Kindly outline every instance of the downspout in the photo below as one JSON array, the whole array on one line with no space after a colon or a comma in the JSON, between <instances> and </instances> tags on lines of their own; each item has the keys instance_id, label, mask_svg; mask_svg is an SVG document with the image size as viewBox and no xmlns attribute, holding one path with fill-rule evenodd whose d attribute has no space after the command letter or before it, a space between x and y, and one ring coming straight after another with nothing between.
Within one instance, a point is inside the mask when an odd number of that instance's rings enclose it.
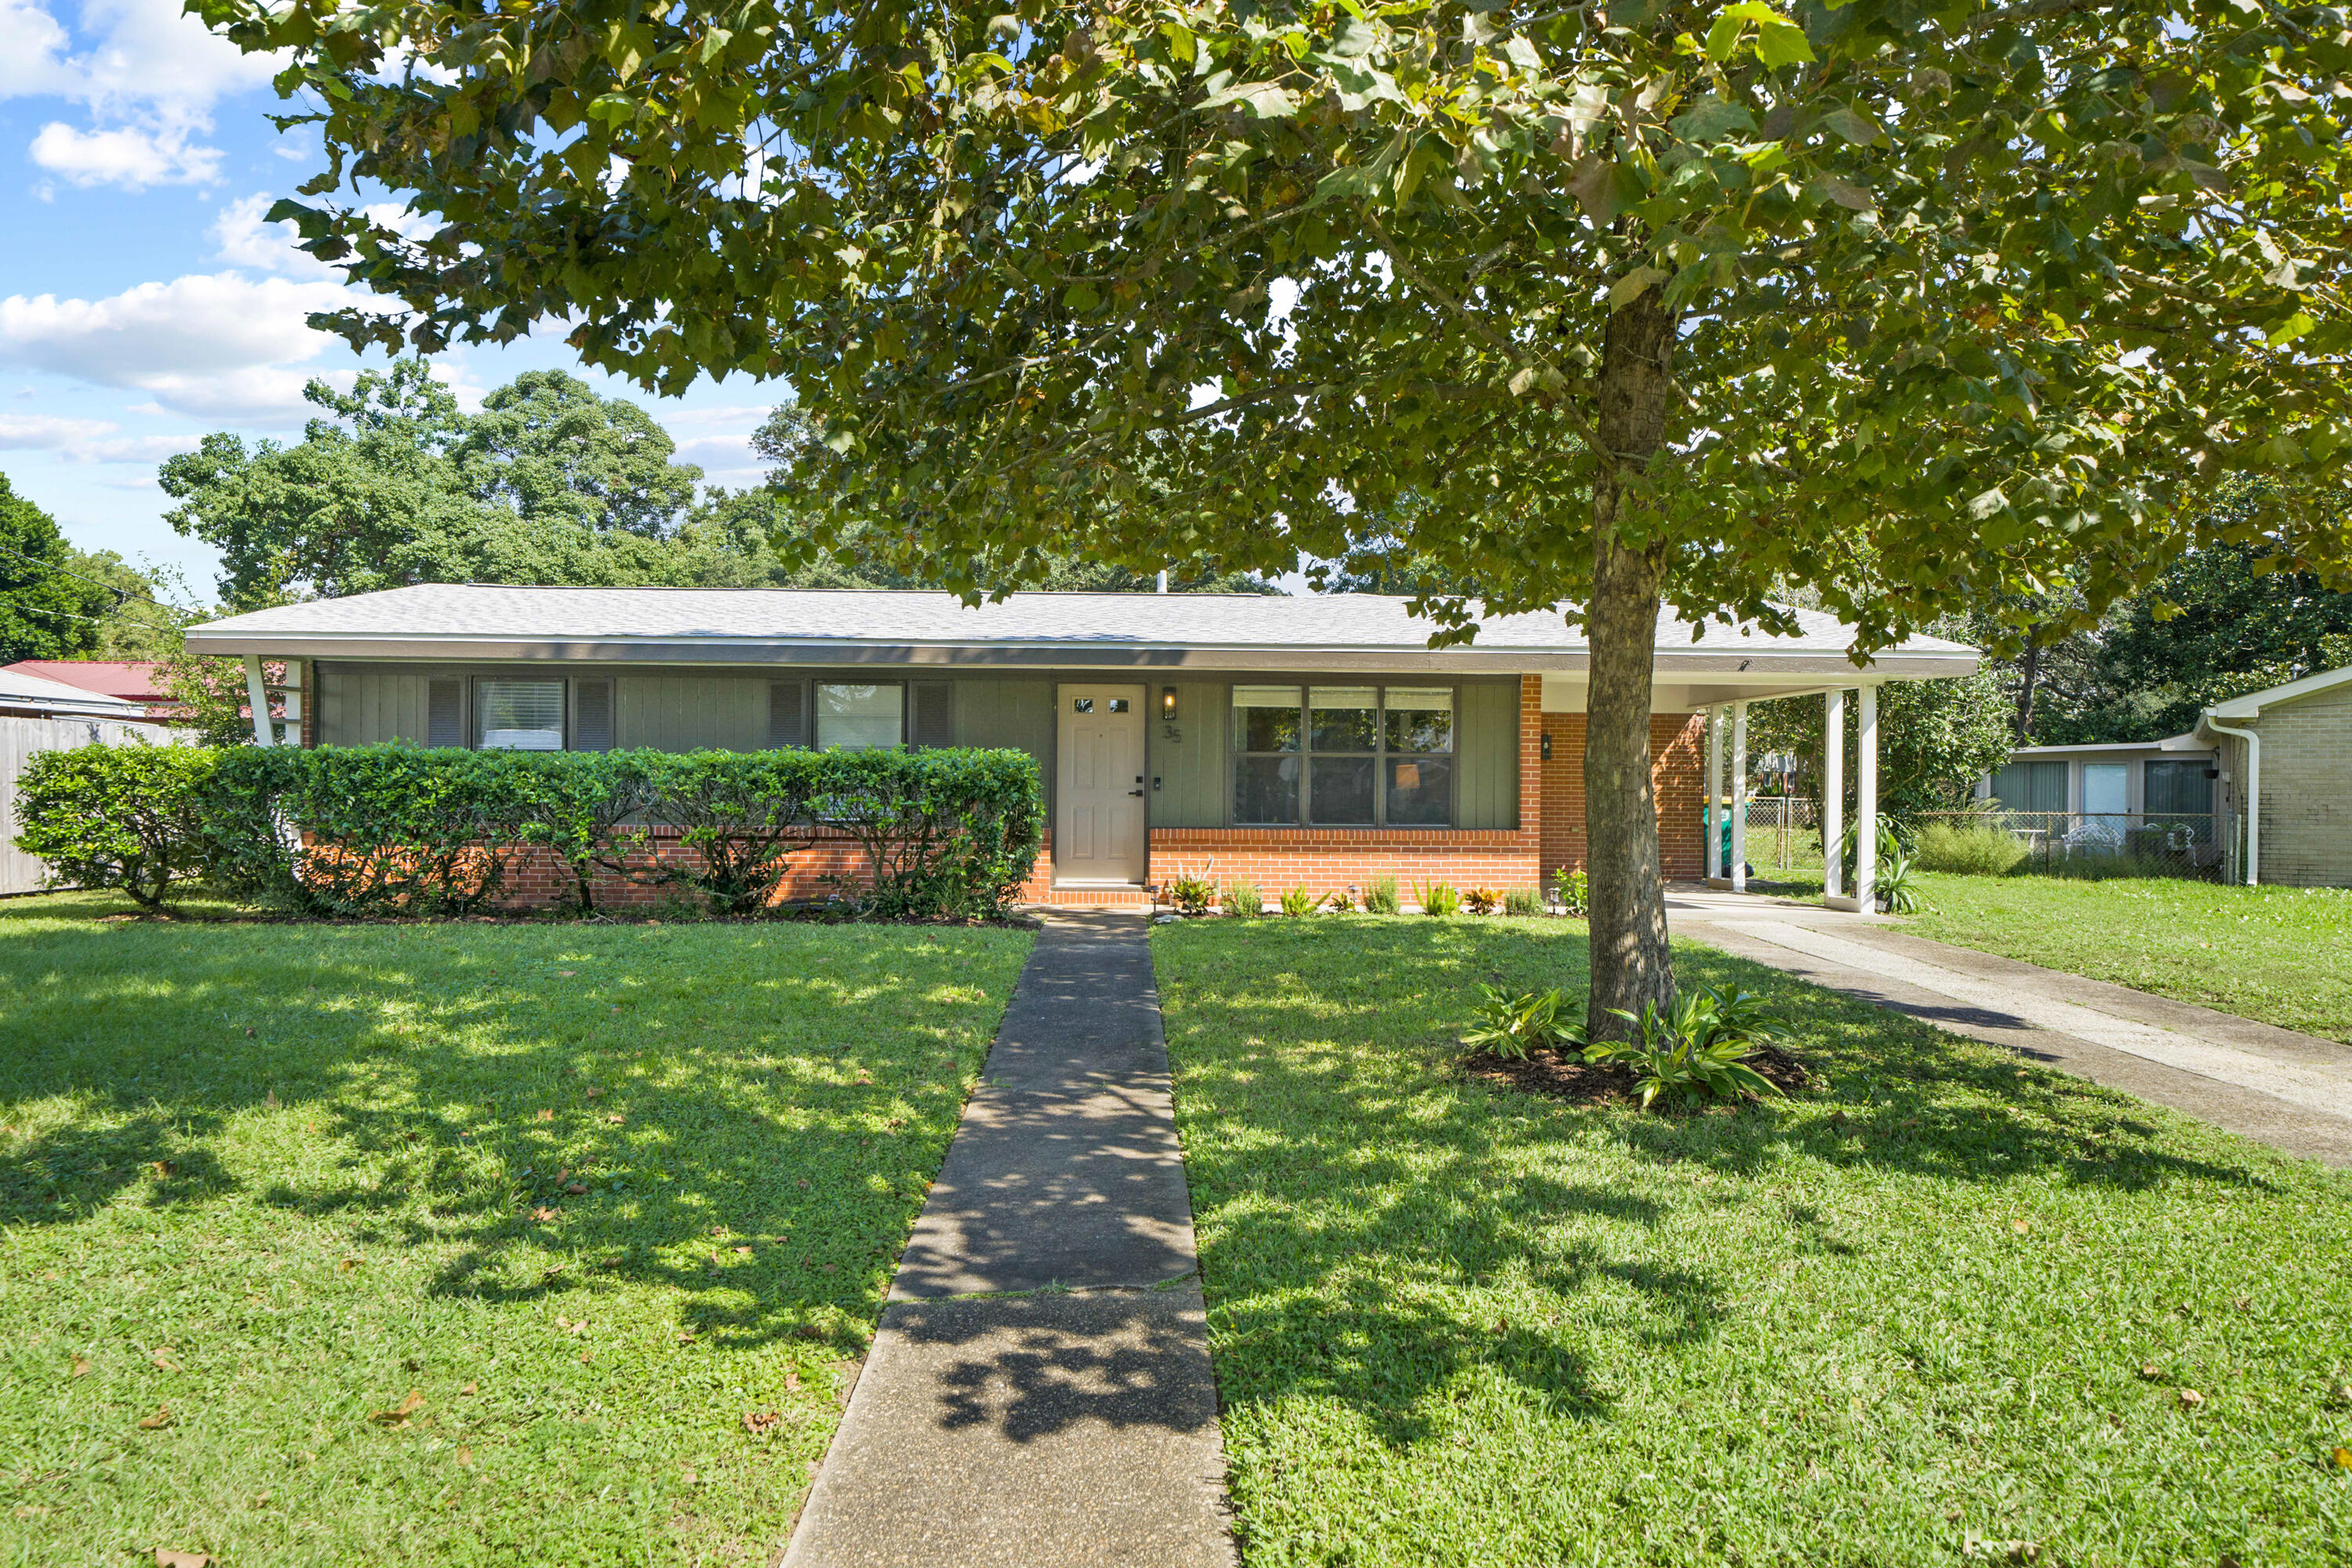
<instances>
[{"instance_id":1,"label":"downspout","mask_svg":"<svg viewBox=\"0 0 2352 1568\"><path fill-rule=\"evenodd\" d=\"M2215 720L2208 712L2203 721L2206 727L2217 732L2242 740L2247 746L2247 822L2245 885L2259 885L2260 742L2258 734L2250 730L2234 729Z\"/></svg>"}]
</instances>

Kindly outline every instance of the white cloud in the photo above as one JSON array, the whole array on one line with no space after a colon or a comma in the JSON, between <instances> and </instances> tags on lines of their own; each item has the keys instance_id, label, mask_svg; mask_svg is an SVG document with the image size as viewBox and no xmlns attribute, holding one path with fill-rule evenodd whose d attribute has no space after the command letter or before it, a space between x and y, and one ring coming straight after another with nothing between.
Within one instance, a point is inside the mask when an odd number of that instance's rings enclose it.
<instances>
[{"instance_id":1,"label":"white cloud","mask_svg":"<svg viewBox=\"0 0 2352 1568\"><path fill-rule=\"evenodd\" d=\"M86 132L55 121L44 126L30 146L32 162L81 187L110 184L133 191L162 184L208 184L217 179L222 154L217 148L191 144L185 126L152 132L131 126Z\"/></svg>"},{"instance_id":2,"label":"white cloud","mask_svg":"<svg viewBox=\"0 0 2352 1568\"><path fill-rule=\"evenodd\" d=\"M276 56L248 56L183 13L178 0L84 0L75 26L61 22L54 0L0 0L0 98L39 95L63 98L85 106L92 121L88 130L52 121L36 137L29 151L35 163L79 185L111 184L135 190L160 184L206 183L217 177L221 153L197 140L211 130L210 110L221 98L264 85L280 63Z\"/></svg>"},{"instance_id":3,"label":"white cloud","mask_svg":"<svg viewBox=\"0 0 2352 1568\"><path fill-rule=\"evenodd\" d=\"M78 462L153 464L175 454L195 448L201 442L196 436L123 436L113 421L47 416L0 415L0 449L48 451Z\"/></svg>"},{"instance_id":4,"label":"white cloud","mask_svg":"<svg viewBox=\"0 0 2352 1568\"><path fill-rule=\"evenodd\" d=\"M357 297L332 282L271 278L257 280L229 270L148 283L98 300L17 295L0 300L0 361L103 386L145 390L163 410L208 416L299 417L305 373L294 368L317 356L334 341L306 325L305 315L352 303Z\"/></svg>"},{"instance_id":5,"label":"white cloud","mask_svg":"<svg viewBox=\"0 0 2352 1568\"><path fill-rule=\"evenodd\" d=\"M265 193L240 198L220 211L211 233L217 245L216 258L236 266L263 272L276 272L304 278L339 279L338 270L295 247L299 234L291 222L268 223L264 217L274 199Z\"/></svg>"}]
</instances>

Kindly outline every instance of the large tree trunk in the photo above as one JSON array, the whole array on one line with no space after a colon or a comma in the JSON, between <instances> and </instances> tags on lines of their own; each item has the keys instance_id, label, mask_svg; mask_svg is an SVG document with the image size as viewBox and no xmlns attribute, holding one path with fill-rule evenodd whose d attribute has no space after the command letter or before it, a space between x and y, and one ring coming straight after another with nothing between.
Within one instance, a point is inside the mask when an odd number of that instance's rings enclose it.
<instances>
[{"instance_id":1,"label":"large tree trunk","mask_svg":"<svg viewBox=\"0 0 2352 1568\"><path fill-rule=\"evenodd\" d=\"M1590 660L1584 763L1591 973L1587 1026L1593 1037L1623 1037L1629 1027L1612 1009L1639 1014L1647 1002L1665 1007L1674 996L1651 761L1650 727L1655 637L1666 556L1664 544L1644 536L1640 476L1664 441L1676 321L1652 289L1613 315L1607 329L1598 387L1596 431L1602 447L1594 482L1594 573L1585 616Z\"/></svg>"}]
</instances>

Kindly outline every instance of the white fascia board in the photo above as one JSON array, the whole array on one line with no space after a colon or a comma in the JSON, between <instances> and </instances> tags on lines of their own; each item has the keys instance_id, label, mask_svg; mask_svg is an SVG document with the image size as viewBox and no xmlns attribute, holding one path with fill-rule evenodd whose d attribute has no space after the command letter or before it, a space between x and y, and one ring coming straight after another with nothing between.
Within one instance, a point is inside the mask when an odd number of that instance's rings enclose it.
<instances>
[{"instance_id":1,"label":"white fascia board","mask_svg":"<svg viewBox=\"0 0 2352 1568\"><path fill-rule=\"evenodd\" d=\"M2235 698L2205 709L2203 716L2227 721L2257 720L2265 707L2286 702L2352 683L2352 665L2326 671L2273 688Z\"/></svg>"}]
</instances>

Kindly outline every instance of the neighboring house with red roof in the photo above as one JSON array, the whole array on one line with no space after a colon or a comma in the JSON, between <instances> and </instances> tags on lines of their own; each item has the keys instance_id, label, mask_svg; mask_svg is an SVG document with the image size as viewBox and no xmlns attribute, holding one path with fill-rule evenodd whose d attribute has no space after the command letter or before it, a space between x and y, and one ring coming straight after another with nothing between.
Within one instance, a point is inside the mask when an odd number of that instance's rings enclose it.
<instances>
[{"instance_id":1,"label":"neighboring house with red roof","mask_svg":"<svg viewBox=\"0 0 2352 1568\"><path fill-rule=\"evenodd\" d=\"M138 705L148 719L175 716L180 707L167 689L160 661L58 660L26 659L4 667L6 672L75 688L119 701Z\"/></svg>"}]
</instances>

